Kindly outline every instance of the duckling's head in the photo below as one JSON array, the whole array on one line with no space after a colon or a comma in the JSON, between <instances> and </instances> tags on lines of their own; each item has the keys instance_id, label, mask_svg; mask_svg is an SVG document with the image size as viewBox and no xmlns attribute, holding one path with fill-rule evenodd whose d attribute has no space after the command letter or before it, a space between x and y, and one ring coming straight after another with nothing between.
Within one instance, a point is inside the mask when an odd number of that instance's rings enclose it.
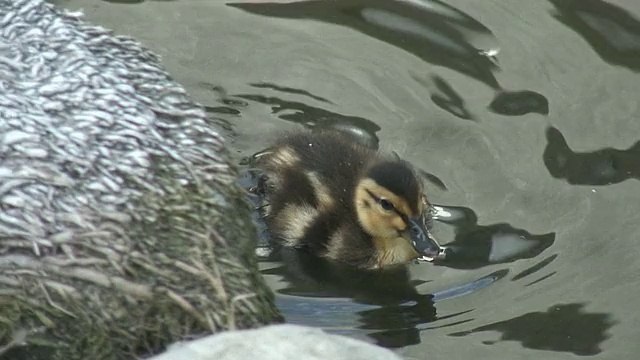
<instances>
[{"instance_id":1,"label":"duckling's head","mask_svg":"<svg viewBox=\"0 0 640 360\"><path fill-rule=\"evenodd\" d=\"M362 227L374 239L374 244L381 253L380 266L406 262L421 257L428 259L436 258L440 251L440 247L430 234L426 225L426 221L429 205L423 193L422 182L410 164L402 160L390 160L377 163L370 167L356 185L355 202L358 219Z\"/></svg>"}]
</instances>

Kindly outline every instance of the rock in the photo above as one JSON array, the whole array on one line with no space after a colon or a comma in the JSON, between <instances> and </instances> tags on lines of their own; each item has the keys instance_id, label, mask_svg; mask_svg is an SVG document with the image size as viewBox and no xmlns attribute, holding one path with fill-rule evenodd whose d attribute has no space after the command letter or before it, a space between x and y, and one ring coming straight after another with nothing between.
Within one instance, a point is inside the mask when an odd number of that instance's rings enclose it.
<instances>
[{"instance_id":1,"label":"rock","mask_svg":"<svg viewBox=\"0 0 640 360\"><path fill-rule=\"evenodd\" d=\"M236 331L223 333L188 342L174 344L164 353L148 360L241 360L250 359L273 360L323 360L327 359L336 360L400 360L400 357L391 351L362 341L338 335L327 334L320 329L289 324L268 326L260 329Z\"/></svg>"},{"instance_id":2,"label":"rock","mask_svg":"<svg viewBox=\"0 0 640 360\"><path fill-rule=\"evenodd\" d=\"M41 0L0 0L0 217L0 357L11 359L123 359L156 354L173 342L230 329L250 328L280 320L272 295L258 273L254 250L257 236L243 192L236 184L237 176L216 126L206 118L204 112L160 65L158 57L131 38L116 36L109 30L80 21L80 14L62 11Z\"/></svg>"}]
</instances>

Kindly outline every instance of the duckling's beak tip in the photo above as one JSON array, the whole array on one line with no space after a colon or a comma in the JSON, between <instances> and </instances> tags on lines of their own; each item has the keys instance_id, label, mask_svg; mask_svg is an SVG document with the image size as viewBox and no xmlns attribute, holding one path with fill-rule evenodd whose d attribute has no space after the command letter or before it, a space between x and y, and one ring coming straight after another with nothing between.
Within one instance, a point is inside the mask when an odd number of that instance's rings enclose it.
<instances>
[{"instance_id":1,"label":"duckling's beak tip","mask_svg":"<svg viewBox=\"0 0 640 360\"><path fill-rule=\"evenodd\" d=\"M414 249L420 254L419 260L432 261L443 258L444 254L444 250L430 233L422 221L418 219L410 219L409 221L411 229L411 239Z\"/></svg>"},{"instance_id":2,"label":"duckling's beak tip","mask_svg":"<svg viewBox=\"0 0 640 360\"><path fill-rule=\"evenodd\" d=\"M444 259L446 254L446 250L444 247L440 247L436 254L436 252L429 252L429 254L424 254L419 257L418 260L430 262L432 262Z\"/></svg>"}]
</instances>

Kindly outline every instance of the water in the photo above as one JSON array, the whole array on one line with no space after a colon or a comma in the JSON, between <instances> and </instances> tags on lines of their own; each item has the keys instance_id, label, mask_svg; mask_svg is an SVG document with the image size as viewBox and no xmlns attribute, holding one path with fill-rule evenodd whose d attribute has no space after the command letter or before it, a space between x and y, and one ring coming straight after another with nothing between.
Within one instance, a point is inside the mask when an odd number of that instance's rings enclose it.
<instances>
[{"instance_id":1,"label":"water","mask_svg":"<svg viewBox=\"0 0 640 360\"><path fill-rule=\"evenodd\" d=\"M350 132L370 146L398 153L426 172L428 196L444 210L433 231L453 252L448 262L411 264L407 273L393 273L374 279L347 273L355 282L339 282L343 269L307 272L290 264L316 264L295 257L263 259L262 270L288 320L386 345L409 359L541 358L552 359L583 357L602 359L637 358L640 318L637 311L640 225L639 141L640 39L640 4L634 0L464 1L391 0L295 1L134 1L129 4L66 0L57 2L72 9L83 7L91 20L138 39L163 56L166 67L208 111L212 120L223 128L236 162L263 149L277 132L292 128L333 126Z\"/></svg>"}]
</instances>

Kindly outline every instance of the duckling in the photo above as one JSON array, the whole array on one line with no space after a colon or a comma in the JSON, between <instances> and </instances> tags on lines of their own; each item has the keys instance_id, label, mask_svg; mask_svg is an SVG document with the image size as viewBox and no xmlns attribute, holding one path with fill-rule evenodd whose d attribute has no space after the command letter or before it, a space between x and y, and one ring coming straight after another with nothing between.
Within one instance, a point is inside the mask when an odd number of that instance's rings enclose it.
<instances>
[{"instance_id":1,"label":"duckling","mask_svg":"<svg viewBox=\"0 0 640 360\"><path fill-rule=\"evenodd\" d=\"M421 257L428 261L436 258L440 252L440 247L428 230L430 206L424 194L422 182L413 167L407 162L398 158L386 157L354 140L345 133L335 130L307 130L286 133L256 159L255 164L265 175L259 186L264 197L263 217L273 240L283 246L307 249L317 256L342 262L363 269L378 269L406 263Z\"/></svg>"}]
</instances>

